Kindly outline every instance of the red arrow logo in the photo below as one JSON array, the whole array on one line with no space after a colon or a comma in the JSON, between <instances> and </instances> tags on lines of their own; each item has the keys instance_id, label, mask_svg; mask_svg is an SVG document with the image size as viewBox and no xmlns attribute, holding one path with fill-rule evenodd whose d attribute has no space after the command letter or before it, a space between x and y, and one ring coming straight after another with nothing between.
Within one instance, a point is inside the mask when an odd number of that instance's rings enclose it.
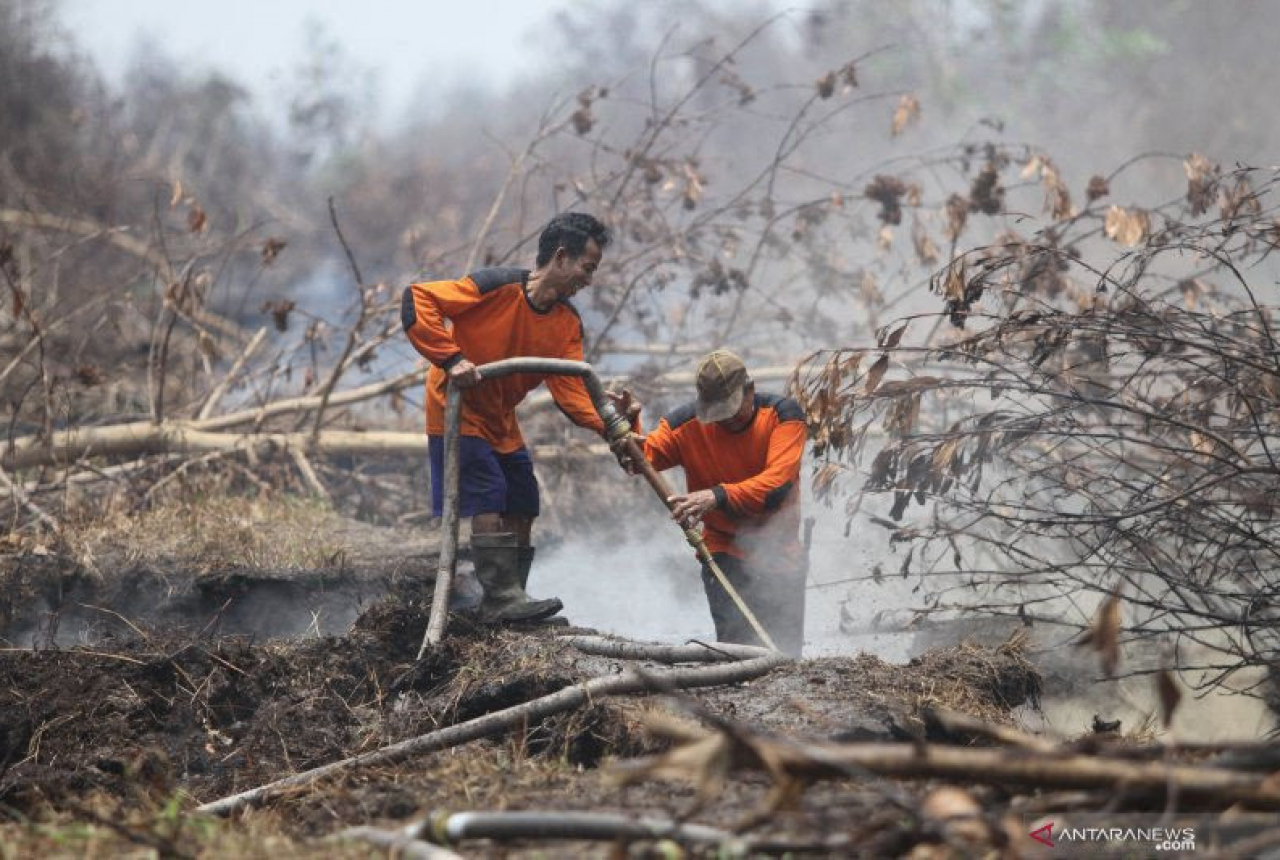
<instances>
[{"instance_id":1,"label":"red arrow logo","mask_svg":"<svg viewBox=\"0 0 1280 860\"><path fill-rule=\"evenodd\" d=\"M1030 832L1030 836L1037 841L1049 847L1054 847L1054 843L1052 840L1052 832L1053 822L1050 822Z\"/></svg>"}]
</instances>

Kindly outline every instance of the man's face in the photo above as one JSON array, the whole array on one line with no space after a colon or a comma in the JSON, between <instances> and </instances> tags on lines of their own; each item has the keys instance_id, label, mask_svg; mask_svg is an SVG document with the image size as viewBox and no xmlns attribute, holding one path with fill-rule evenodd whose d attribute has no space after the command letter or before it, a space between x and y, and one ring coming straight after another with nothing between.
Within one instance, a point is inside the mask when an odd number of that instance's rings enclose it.
<instances>
[{"instance_id":1,"label":"man's face","mask_svg":"<svg viewBox=\"0 0 1280 860\"><path fill-rule=\"evenodd\" d=\"M553 271L556 276L558 298L569 299L591 284L593 276L601 261L602 253L598 243L593 239L589 239L582 253L573 258L565 248L558 249L553 260Z\"/></svg>"},{"instance_id":2,"label":"man's face","mask_svg":"<svg viewBox=\"0 0 1280 860\"><path fill-rule=\"evenodd\" d=\"M743 399L737 413L729 418L716 422L717 425L731 432L739 432L751 424L755 412L754 395L754 382L745 386Z\"/></svg>"}]
</instances>

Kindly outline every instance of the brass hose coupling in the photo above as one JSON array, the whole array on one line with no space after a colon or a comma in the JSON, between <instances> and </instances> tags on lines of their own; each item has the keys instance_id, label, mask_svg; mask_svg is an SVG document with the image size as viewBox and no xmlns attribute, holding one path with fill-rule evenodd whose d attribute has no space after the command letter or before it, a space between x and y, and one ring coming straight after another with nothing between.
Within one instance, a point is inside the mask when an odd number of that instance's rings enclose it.
<instances>
[{"instance_id":1,"label":"brass hose coupling","mask_svg":"<svg viewBox=\"0 0 1280 860\"><path fill-rule=\"evenodd\" d=\"M632 431L630 422L610 403L604 403L598 410L605 425L605 435L611 445L626 438Z\"/></svg>"}]
</instances>

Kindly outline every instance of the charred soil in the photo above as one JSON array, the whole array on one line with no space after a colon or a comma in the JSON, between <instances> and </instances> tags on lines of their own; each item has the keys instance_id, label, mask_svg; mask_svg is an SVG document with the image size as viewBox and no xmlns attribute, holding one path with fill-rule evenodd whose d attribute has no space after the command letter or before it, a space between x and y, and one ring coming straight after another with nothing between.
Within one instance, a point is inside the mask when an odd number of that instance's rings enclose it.
<instances>
[{"instance_id":1,"label":"charred soil","mask_svg":"<svg viewBox=\"0 0 1280 860\"><path fill-rule=\"evenodd\" d=\"M197 855L209 847L191 834L156 836L155 810L185 808L534 699L593 677L619 672L631 662L588 656L562 643L563 628L495 628L455 615L443 646L415 661L426 619L431 545L419 544L420 559L406 567L401 542L382 532L357 563L342 569L275 571L184 569L173 562L163 576L171 598L146 602L147 612L130 616L128 602L156 587L155 563L97 576L53 553L8 559L7 636L31 627L33 615L14 598L21 593L42 596L46 618L80 604L99 621L74 633L81 644L0 650L0 805L12 819L29 822L9 835L32 846L70 822L106 827L116 838ZM681 816L692 810L696 793L686 785L644 784L622 788L610 776L609 760L661 751L666 745L643 731L647 711L703 709L767 730L812 738L879 739L925 737L931 729L920 715L938 703L1007 723L1014 708L1037 697L1038 679L1018 650L961 646L924 655L906 666L890 666L870 656L813 660L786 665L755 681L665 697L618 697L527 724L516 731L390 767L355 770L273 800L266 808L242 813L228 827L259 828L297 848L348 825L405 822L440 809L593 809ZM336 584L379 583L384 593L341 634L271 639L224 633L228 605L266 593L342 595ZM855 812L890 851L912 845L911 826L864 786L817 785L775 824L796 833L826 832ZM760 778L734 778L698 817L725 823L756 812L768 789Z\"/></svg>"}]
</instances>

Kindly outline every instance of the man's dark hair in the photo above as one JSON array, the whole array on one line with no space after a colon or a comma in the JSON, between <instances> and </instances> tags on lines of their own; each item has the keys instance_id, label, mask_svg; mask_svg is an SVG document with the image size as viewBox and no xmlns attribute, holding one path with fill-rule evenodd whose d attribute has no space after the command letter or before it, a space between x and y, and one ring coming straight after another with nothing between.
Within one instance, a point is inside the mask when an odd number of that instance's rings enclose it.
<instances>
[{"instance_id":1,"label":"man's dark hair","mask_svg":"<svg viewBox=\"0 0 1280 860\"><path fill-rule=\"evenodd\" d=\"M611 234L608 228L592 215L579 212L565 212L557 215L549 221L542 231L539 240L536 266L541 267L549 263L558 248L564 247L571 257L578 257L583 253L589 240L594 239L602 252L610 242Z\"/></svg>"}]
</instances>

